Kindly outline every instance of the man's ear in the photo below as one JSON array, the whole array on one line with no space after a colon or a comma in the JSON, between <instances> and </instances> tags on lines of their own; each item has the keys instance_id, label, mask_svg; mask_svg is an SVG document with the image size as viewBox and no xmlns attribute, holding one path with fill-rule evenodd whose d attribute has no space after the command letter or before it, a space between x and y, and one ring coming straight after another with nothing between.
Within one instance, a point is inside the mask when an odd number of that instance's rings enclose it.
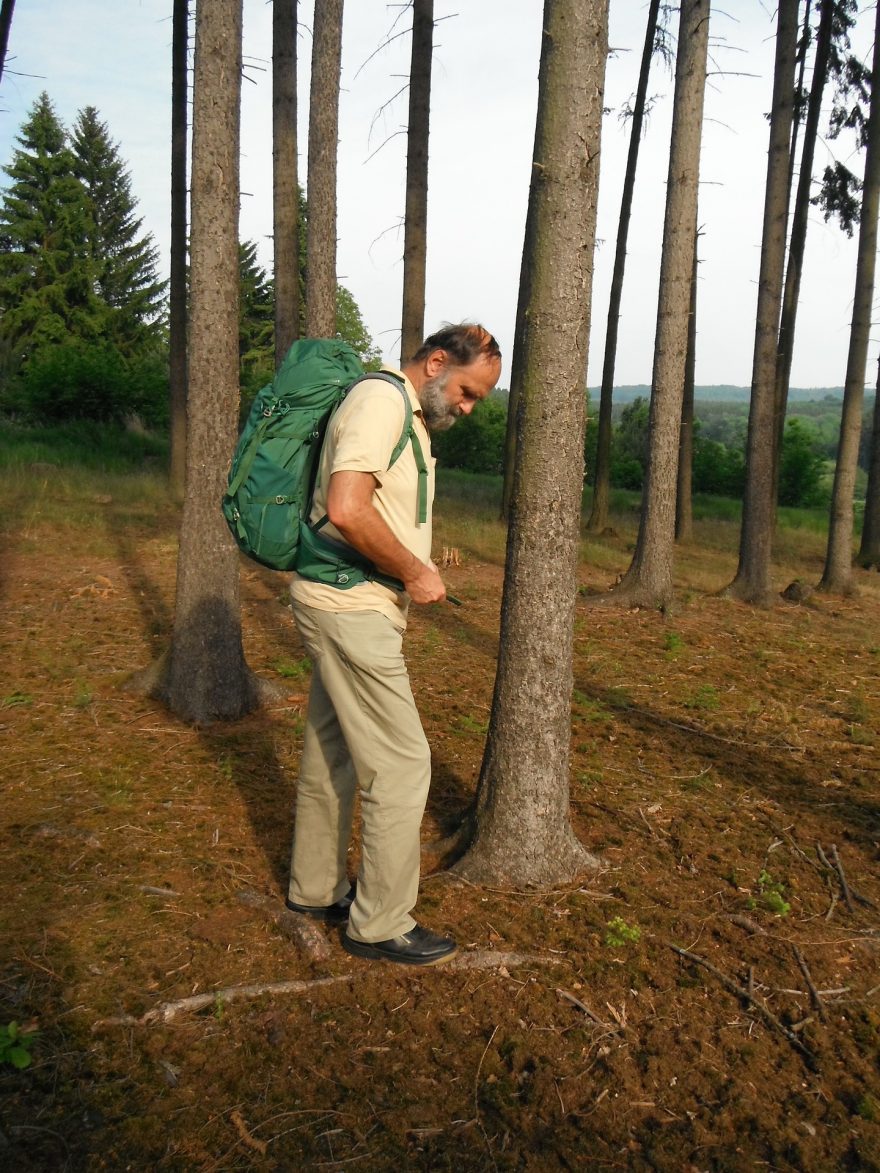
<instances>
[{"instance_id":1,"label":"man's ear","mask_svg":"<svg viewBox=\"0 0 880 1173\"><path fill-rule=\"evenodd\" d=\"M439 348L430 352L425 361L425 367L428 378L433 378L442 373L448 365L448 355L446 351L441 348Z\"/></svg>"}]
</instances>

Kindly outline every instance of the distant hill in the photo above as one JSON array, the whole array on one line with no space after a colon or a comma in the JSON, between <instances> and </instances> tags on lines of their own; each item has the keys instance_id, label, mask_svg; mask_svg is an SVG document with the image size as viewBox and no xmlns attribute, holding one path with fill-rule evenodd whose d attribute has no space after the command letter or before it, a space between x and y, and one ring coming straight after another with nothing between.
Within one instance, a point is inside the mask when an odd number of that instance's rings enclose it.
<instances>
[{"instance_id":1,"label":"distant hill","mask_svg":"<svg viewBox=\"0 0 880 1173\"><path fill-rule=\"evenodd\" d=\"M695 386L695 400L714 402L748 403L750 398L750 388L730 385ZM789 402L820 402L827 399L842 400L844 387L792 388L789 392ZM631 385L614 388L614 401L620 404L630 403L639 397L650 398L650 385ZM590 388L590 397L595 402L599 401L600 387Z\"/></svg>"}]
</instances>

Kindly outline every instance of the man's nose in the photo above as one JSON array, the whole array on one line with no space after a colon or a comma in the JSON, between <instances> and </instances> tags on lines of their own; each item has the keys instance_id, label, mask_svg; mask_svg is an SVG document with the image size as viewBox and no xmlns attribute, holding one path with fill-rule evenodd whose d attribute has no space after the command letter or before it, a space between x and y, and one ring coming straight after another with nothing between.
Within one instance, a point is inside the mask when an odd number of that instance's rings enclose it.
<instances>
[{"instance_id":1,"label":"man's nose","mask_svg":"<svg viewBox=\"0 0 880 1173\"><path fill-rule=\"evenodd\" d=\"M459 409L462 414L467 415L471 414L475 405L475 400L463 400L459 405Z\"/></svg>"}]
</instances>

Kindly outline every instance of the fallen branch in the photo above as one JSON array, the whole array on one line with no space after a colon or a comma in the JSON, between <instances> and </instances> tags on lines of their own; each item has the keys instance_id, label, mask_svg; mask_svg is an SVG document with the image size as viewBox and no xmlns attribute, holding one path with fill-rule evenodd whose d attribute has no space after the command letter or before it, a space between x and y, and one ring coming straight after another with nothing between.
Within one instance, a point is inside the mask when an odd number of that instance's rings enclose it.
<instances>
[{"instance_id":1,"label":"fallen branch","mask_svg":"<svg viewBox=\"0 0 880 1173\"><path fill-rule=\"evenodd\" d=\"M793 945L793 951L794 955L804 977L814 1007L817 1011L822 1021L827 1023L827 1016L824 1004L818 990L815 985L805 959L797 946Z\"/></svg>"},{"instance_id":2,"label":"fallen branch","mask_svg":"<svg viewBox=\"0 0 880 1173\"><path fill-rule=\"evenodd\" d=\"M878 907L876 903L856 890L849 884L843 869L836 845L832 844L830 850L833 858L833 862L827 857L820 844L816 843L816 852L824 866L830 871L837 875L844 898L850 911L854 912L853 899L865 906L874 909ZM827 920L830 916L834 905L825 916Z\"/></svg>"},{"instance_id":3,"label":"fallen branch","mask_svg":"<svg viewBox=\"0 0 880 1173\"><path fill-rule=\"evenodd\" d=\"M159 1004L141 1016L122 1016L100 1020L94 1024L93 1030L106 1025L125 1025L138 1026L171 1021L177 1015L267 994L307 993L324 986L353 981L354 974L346 974L304 981L300 980L260 983L222 988L208 993Z\"/></svg>"},{"instance_id":4,"label":"fallen branch","mask_svg":"<svg viewBox=\"0 0 880 1173\"><path fill-rule=\"evenodd\" d=\"M746 989L722 972L705 959L666 941L667 946L683 958L702 967L715 976L728 991L750 1004L767 1023L785 1037L789 1042L805 1059L812 1066L816 1066L816 1060L813 1054L792 1031L788 1028Z\"/></svg>"},{"instance_id":5,"label":"fallen branch","mask_svg":"<svg viewBox=\"0 0 880 1173\"><path fill-rule=\"evenodd\" d=\"M350 973L315 979L260 983L222 988L211 992L159 1004L139 1017L128 1015L98 1020L91 1029L114 1025L139 1026L168 1021L181 1014L267 994L293 994L306 993L324 986L354 981L359 974ZM508 968L526 965L558 965L567 963L562 958L485 950L461 953L442 965L442 971L481 970L498 970L504 975ZM414 977L425 971L420 967L400 967L399 977ZM435 974L438 968L430 967L430 973Z\"/></svg>"}]
</instances>

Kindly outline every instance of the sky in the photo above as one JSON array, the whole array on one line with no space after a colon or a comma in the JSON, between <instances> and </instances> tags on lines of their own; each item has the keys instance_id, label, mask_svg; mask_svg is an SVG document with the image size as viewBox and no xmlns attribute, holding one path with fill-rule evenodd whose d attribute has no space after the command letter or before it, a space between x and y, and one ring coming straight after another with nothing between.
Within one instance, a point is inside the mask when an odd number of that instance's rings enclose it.
<instances>
[{"instance_id":1,"label":"sky","mask_svg":"<svg viewBox=\"0 0 880 1173\"><path fill-rule=\"evenodd\" d=\"M429 180L426 334L446 321L480 320L497 336L505 356L502 386L508 379L534 134L542 0L436 0ZM0 164L11 161L17 134L41 91L46 90L65 126L87 105L95 106L128 165L140 213L160 250L162 274L167 274L169 223L171 0L28 0L16 6L0 96ZM727 0L712 6L710 64L704 123L699 220L701 224L696 383L750 385L774 45L775 5L768 0ZM383 0L346 0L344 23L338 183L338 277L354 295L373 338L389 362L399 358L409 40L409 17ZM615 379L617 385L651 383L671 108L672 74L655 58L649 92L655 97L642 146L630 234ZM647 16L644 0L611 0L601 164L588 378L593 387L601 378L608 300L629 129L618 113L634 92ZM844 383L857 245L813 208L811 212L791 385L836 387ZM262 263L272 271L271 4L266 0L244 0L245 76L242 99L241 238L256 241ZM312 0L300 0L299 76L300 178L305 181ZM863 164L848 145L822 142L817 151L816 172L838 156L860 175ZM862 17L852 43L861 56L869 56L874 12ZM869 352L868 381L872 384L877 341Z\"/></svg>"}]
</instances>

